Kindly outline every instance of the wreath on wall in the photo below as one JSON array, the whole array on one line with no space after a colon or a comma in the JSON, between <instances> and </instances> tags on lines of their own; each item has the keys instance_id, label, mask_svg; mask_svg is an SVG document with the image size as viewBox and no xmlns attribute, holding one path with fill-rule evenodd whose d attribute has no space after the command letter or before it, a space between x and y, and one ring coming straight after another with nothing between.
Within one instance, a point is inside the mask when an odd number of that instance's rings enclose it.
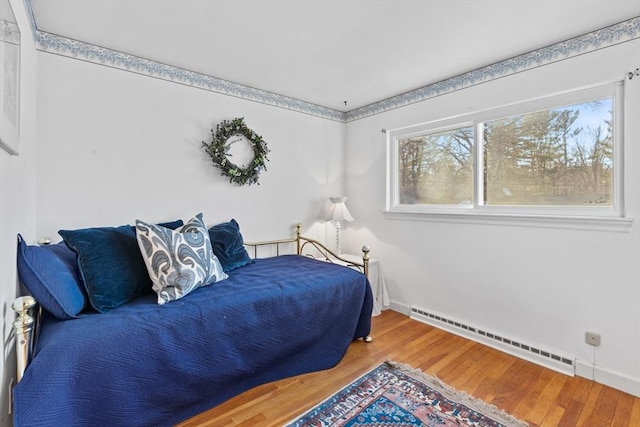
<instances>
[{"instance_id":1,"label":"wreath on wall","mask_svg":"<svg viewBox=\"0 0 640 427\"><path fill-rule=\"evenodd\" d=\"M213 140L209 143L204 142L202 143L205 150L211 158L215 166L221 170L221 175L228 177L231 183L235 183L241 185L259 184L258 181L261 171L266 170L265 162L268 161L267 155L270 151L262 137L246 126L243 118L236 118L232 120L226 120L218 124L215 131L211 130ZM234 136L244 136L248 141L253 149L254 157L245 167L241 167L229 160L231 144L236 141L229 142L229 139Z\"/></svg>"}]
</instances>

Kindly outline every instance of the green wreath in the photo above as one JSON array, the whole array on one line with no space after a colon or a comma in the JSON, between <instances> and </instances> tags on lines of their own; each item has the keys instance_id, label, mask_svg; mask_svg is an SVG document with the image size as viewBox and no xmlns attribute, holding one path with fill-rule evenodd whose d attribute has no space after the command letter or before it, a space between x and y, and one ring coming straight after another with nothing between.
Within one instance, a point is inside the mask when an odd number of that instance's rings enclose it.
<instances>
[{"instance_id":1,"label":"green wreath","mask_svg":"<svg viewBox=\"0 0 640 427\"><path fill-rule=\"evenodd\" d=\"M229 177L231 183L235 183L241 185L250 185L255 183L259 185L258 181L260 173L266 169L265 162L268 161L267 155L270 151L262 137L247 127L244 122L244 118L236 118L230 121L226 120L218 124L215 131L211 130L213 140L209 143L204 142L202 143L205 150L213 160L214 166L221 170L221 175ZM235 164L228 159L232 154L228 154L231 145L227 143L228 139L235 135L243 135L250 143L254 152L254 156L247 166L243 168Z\"/></svg>"}]
</instances>

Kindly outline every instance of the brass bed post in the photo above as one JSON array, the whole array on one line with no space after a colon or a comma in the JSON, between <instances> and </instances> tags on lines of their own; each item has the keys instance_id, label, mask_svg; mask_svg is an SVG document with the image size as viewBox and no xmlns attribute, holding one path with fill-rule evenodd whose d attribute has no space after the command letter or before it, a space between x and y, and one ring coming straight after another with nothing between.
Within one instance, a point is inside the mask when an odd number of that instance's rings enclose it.
<instances>
[{"instance_id":1,"label":"brass bed post","mask_svg":"<svg viewBox=\"0 0 640 427\"><path fill-rule=\"evenodd\" d=\"M301 223L297 223L296 226L296 237L297 251L297 255L301 255L302 254L301 251L302 250L301 243L301 229L302 225Z\"/></svg>"},{"instance_id":2,"label":"brass bed post","mask_svg":"<svg viewBox=\"0 0 640 427\"><path fill-rule=\"evenodd\" d=\"M363 272L364 274L368 279L369 275L369 254L370 250L369 246L364 246L362 247L363 257L362 256L363 262Z\"/></svg>"},{"instance_id":3,"label":"brass bed post","mask_svg":"<svg viewBox=\"0 0 640 427\"><path fill-rule=\"evenodd\" d=\"M363 257L362 256L363 264L363 272L365 276L365 277L369 278L369 261L370 259L369 254L370 250L369 246L366 245L362 247ZM365 336L367 337L363 337L363 341L366 342L372 342L373 340L372 336L370 335Z\"/></svg>"},{"instance_id":4,"label":"brass bed post","mask_svg":"<svg viewBox=\"0 0 640 427\"><path fill-rule=\"evenodd\" d=\"M16 340L16 366L17 372L16 382L20 381L31 359L34 348L34 333L37 326L37 305L35 299L30 296L22 296L15 299L12 305L12 309L16 312L17 316L13 323L13 327Z\"/></svg>"}]
</instances>

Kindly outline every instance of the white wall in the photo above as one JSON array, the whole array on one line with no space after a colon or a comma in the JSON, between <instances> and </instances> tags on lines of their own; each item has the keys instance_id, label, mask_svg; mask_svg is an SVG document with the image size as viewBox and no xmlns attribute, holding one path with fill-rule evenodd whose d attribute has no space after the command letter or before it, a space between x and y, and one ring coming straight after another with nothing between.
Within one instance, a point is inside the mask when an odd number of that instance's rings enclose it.
<instances>
[{"instance_id":1,"label":"white wall","mask_svg":"<svg viewBox=\"0 0 640 427\"><path fill-rule=\"evenodd\" d=\"M393 129L494 107L604 82L623 79L627 73L640 65L640 45L637 40L479 85L350 123L347 127L347 192L350 208L357 222L350 225L346 233L351 252L356 250L364 240L372 247L372 257L381 259L394 306L403 310L413 306L526 343L577 357L578 374L591 377L594 359L594 348L584 343L584 331L596 331L602 335L602 344L595 352L595 379L640 395L640 206L640 121L640 77L627 82L627 115L625 123L626 206L628 215L636 219L630 229L624 232L542 228L531 228L531 224L501 225L398 220L384 215L385 199L386 137L381 128Z\"/></svg>"},{"instance_id":2,"label":"white wall","mask_svg":"<svg viewBox=\"0 0 640 427\"><path fill-rule=\"evenodd\" d=\"M306 230L322 217L322 210L328 197L343 192L344 154L343 150L344 124L278 108L46 53L39 52L38 81L38 193L37 235L59 240L58 229L129 224L137 218L154 221L188 218L203 211L205 221L210 225L236 217L246 241L291 236L295 222L302 222ZM202 141L211 141L210 129L223 120L244 117L247 125L263 137L271 151L266 171L260 176L260 185L239 187L221 175L201 147ZM315 227L321 238L325 237L325 226L319 222Z\"/></svg>"},{"instance_id":3,"label":"white wall","mask_svg":"<svg viewBox=\"0 0 640 427\"><path fill-rule=\"evenodd\" d=\"M11 417L9 413L9 384L15 377L15 347L11 332L14 315L11 305L18 292L16 268L16 236L19 232L31 236L35 229L35 158L36 118L35 114L36 98L36 53L22 2L12 2L14 13L21 32L20 118L20 129L19 156L12 156L0 148L0 303L2 307L2 333L4 350L3 357L0 361L0 374L2 379L0 393L0 425L11 425Z\"/></svg>"}]
</instances>

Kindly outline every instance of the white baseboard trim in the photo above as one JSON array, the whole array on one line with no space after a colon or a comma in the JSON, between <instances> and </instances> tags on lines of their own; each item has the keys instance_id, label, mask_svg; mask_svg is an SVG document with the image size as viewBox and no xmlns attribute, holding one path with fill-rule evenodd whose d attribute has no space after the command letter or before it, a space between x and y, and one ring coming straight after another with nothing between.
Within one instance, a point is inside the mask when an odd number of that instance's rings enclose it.
<instances>
[{"instance_id":1,"label":"white baseboard trim","mask_svg":"<svg viewBox=\"0 0 640 427\"><path fill-rule=\"evenodd\" d=\"M640 398L640 379L632 378L616 372L597 366L595 366L589 362L576 359L576 375L580 376L622 391Z\"/></svg>"},{"instance_id":2,"label":"white baseboard trim","mask_svg":"<svg viewBox=\"0 0 640 427\"><path fill-rule=\"evenodd\" d=\"M410 315L411 318L482 344L506 353L545 367L566 375L574 376L574 363L575 357L561 354L556 351L525 343L504 337L501 333L499 334L494 331L488 331L472 325L467 325L455 320L414 307L412 307Z\"/></svg>"},{"instance_id":3,"label":"white baseboard trim","mask_svg":"<svg viewBox=\"0 0 640 427\"><path fill-rule=\"evenodd\" d=\"M411 307L407 305L399 303L395 301L391 300L390 306L388 308L392 310L393 311L398 312L407 316L410 316L411 312Z\"/></svg>"}]
</instances>

